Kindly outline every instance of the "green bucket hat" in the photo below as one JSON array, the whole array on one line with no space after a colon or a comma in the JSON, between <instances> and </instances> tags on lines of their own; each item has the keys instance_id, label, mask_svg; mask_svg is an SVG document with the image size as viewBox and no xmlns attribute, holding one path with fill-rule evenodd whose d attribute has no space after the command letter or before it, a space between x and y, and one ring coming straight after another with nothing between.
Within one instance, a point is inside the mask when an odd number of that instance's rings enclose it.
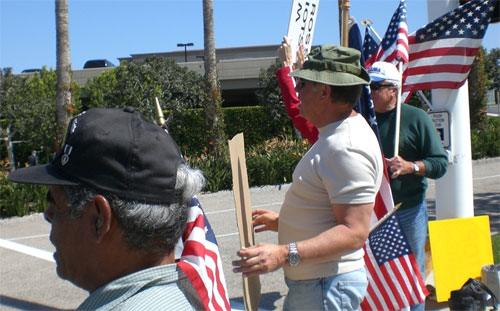
<instances>
[{"instance_id":1,"label":"green bucket hat","mask_svg":"<svg viewBox=\"0 0 500 311\"><path fill-rule=\"evenodd\" d=\"M370 77L367 71L360 65L360 53L358 50L346 47L331 45L325 45L314 48L308 56L308 60L304 63L303 68L293 71L288 75L292 77L299 77L311 81L337 86L347 86L364 84L365 85L370 83Z\"/></svg>"}]
</instances>

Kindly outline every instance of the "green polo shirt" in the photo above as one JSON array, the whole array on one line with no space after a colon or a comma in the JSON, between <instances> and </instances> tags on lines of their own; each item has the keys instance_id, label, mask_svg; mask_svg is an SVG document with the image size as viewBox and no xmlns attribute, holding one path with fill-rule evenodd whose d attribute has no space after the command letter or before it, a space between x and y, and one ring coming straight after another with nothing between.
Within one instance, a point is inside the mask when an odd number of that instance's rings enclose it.
<instances>
[{"instance_id":1,"label":"green polo shirt","mask_svg":"<svg viewBox=\"0 0 500 311\"><path fill-rule=\"evenodd\" d=\"M395 205L402 202L401 209L410 208L422 202L425 198L425 193L428 185L426 178L436 179L444 175L446 172L448 164L447 155L443 147L438 133L436 130L432 121L424 110L402 103L400 127L399 148L399 154L405 161L421 161L425 164L426 172L425 177L412 174L402 175L395 179L390 178L392 193ZM394 155L394 146L396 113L396 109L386 113L376 113L376 116L385 158L392 158ZM391 176L390 170L388 175Z\"/></svg>"}]
</instances>

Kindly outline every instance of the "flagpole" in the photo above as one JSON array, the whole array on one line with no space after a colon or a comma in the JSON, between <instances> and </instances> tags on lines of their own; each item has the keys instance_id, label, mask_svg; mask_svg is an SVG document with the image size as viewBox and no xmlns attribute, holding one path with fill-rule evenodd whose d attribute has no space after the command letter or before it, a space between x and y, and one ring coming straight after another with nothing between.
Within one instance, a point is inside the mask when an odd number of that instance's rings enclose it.
<instances>
[{"instance_id":1,"label":"flagpole","mask_svg":"<svg viewBox=\"0 0 500 311\"><path fill-rule=\"evenodd\" d=\"M399 143L400 129L401 109L401 99L402 85L400 85L398 89L397 99L396 110L396 119L395 132L394 153L394 157L398 156L399 152ZM402 75L403 66L403 62L399 62L398 67L399 74Z\"/></svg>"},{"instance_id":2,"label":"flagpole","mask_svg":"<svg viewBox=\"0 0 500 311\"><path fill-rule=\"evenodd\" d=\"M370 228L370 233L376 229L378 227L386 220L390 217L399 209L402 204L402 202L401 202L395 206L394 207L394 208L390 210L381 218Z\"/></svg>"},{"instance_id":3,"label":"flagpole","mask_svg":"<svg viewBox=\"0 0 500 311\"><path fill-rule=\"evenodd\" d=\"M349 46L348 45L348 38L349 26L348 28L349 20L349 16L350 0L342 0L342 8L341 6L342 13L341 11L342 19L342 23L341 34L342 32L341 39L341 45L345 47Z\"/></svg>"},{"instance_id":4,"label":"flagpole","mask_svg":"<svg viewBox=\"0 0 500 311\"><path fill-rule=\"evenodd\" d=\"M382 39L378 33L377 34L376 30L370 25L374 23L369 19L367 20L362 21L362 24L369 28L371 33L374 34L379 41L380 43L382 40ZM363 23L364 21L364 25Z\"/></svg>"},{"instance_id":5,"label":"flagpole","mask_svg":"<svg viewBox=\"0 0 500 311\"><path fill-rule=\"evenodd\" d=\"M157 97L155 97L155 105L158 117L158 118L160 125L161 126L165 125L165 121L163 113L160 106L159 101Z\"/></svg>"}]
</instances>

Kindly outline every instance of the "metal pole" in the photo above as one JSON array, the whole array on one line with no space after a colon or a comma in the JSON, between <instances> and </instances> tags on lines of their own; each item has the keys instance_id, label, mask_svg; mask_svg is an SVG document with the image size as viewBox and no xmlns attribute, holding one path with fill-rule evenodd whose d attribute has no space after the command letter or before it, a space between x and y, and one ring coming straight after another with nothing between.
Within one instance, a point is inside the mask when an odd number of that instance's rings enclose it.
<instances>
[{"instance_id":1,"label":"metal pole","mask_svg":"<svg viewBox=\"0 0 500 311\"><path fill-rule=\"evenodd\" d=\"M342 5L342 25L341 34L342 32L341 39L342 37L341 44L342 46L347 47L348 45L348 41L349 25L348 27L349 19L349 15L350 1L348 0L343 0Z\"/></svg>"},{"instance_id":2,"label":"metal pole","mask_svg":"<svg viewBox=\"0 0 500 311\"><path fill-rule=\"evenodd\" d=\"M180 47L184 47L185 51L185 62L187 62L187 47L190 46L194 46L194 43L178 43L177 46Z\"/></svg>"}]
</instances>

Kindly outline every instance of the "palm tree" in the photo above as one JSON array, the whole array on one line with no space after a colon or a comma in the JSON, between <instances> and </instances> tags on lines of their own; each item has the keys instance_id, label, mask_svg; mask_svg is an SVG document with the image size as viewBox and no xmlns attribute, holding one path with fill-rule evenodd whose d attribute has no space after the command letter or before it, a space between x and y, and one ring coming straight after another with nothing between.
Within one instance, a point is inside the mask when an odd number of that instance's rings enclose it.
<instances>
[{"instance_id":1,"label":"palm tree","mask_svg":"<svg viewBox=\"0 0 500 311\"><path fill-rule=\"evenodd\" d=\"M216 64L215 41L214 32L213 9L213 0L203 0L203 13L204 35L204 55L205 77L210 96L205 108L205 116L208 142L208 146L215 155L219 155L222 151L225 145L226 141L224 130L224 123L222 111L222 100L217 73Z\"/></svg>"},{"instance_id":2,"label":"palm tree","mask_svg":"<svg viewBox=\"0 0 500 311\"><path fill-rule=\"evenodd\" d=\"M57 141L61 141L62 137L65 135L65 131L71 117L72 106L71 81L70 71L71 71L69 42L68 17L68 0L56 0L56 20L57 60L57 79L56 102L57 124Z\"/></svg>"}]
</instances>

